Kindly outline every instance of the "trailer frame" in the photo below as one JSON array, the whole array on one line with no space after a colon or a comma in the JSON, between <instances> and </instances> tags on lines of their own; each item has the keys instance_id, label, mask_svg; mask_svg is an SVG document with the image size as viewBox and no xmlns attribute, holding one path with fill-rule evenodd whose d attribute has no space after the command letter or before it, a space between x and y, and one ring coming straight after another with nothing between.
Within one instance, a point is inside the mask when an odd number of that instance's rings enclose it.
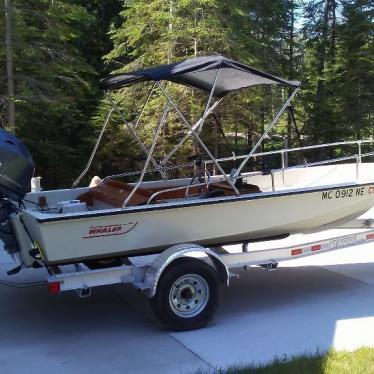
<instances>
[{"instance_id":1,"label":"trailer frame","mask_svg":"<svg viewBox=\"0 0 374 374\"><path fill-rule=\"evenodd\" d=\"M235 271L241 268L247 269L251 267L259 266L269 271L275 270L280 262L333 251L374 241L374 221L370 219L353 220L349 227L357 230L353 233L293 245L273 247L269 249L255 250L250 250L251 243L243 243L242 252L238 253L229 253L221 247L209 248L191 243L176 244L157 255L149 255L150 261L143 264L137 265L126 259L126 265L101 269L89 270L82 264L74 264L75 271L65 271L66 266L58 266L48 267L49 274L46 279L50 292L57 294L68 291L76 291L80 297L86 297L91 295L91 289L99 286L119 284L130 284L145 294L155 304L162 294L164 299L169 296L169 304L172 305L172 288L165 290L165 278L169 277L170 273L183 274L183 268L187 267L190 271L178 286L187 288L187 292L194 292L194 288L190 283L200 278L190 278L195 274L191 269L202 267L201 271L214 274L214 281L209 285L211 293L220 283L229 286L231 278L235 278L239 276ZM181 310L177 323L166 319L162 321L170 328L176 330L189 330L202 327L213 317L216 307L215 306L209 316L197 323L189 317L184 318L183 313L187 310ZM156 310L156 314L163 319L164 313ZM162 306L157 307L164 310L168 303L164 301ZM188 305L188 300L179 296ZM348 224L338 228L347 228ZM202 284L197 287L207 287ZM162 288L159 283L163 283Z\"/></svg>"}]
</instances>

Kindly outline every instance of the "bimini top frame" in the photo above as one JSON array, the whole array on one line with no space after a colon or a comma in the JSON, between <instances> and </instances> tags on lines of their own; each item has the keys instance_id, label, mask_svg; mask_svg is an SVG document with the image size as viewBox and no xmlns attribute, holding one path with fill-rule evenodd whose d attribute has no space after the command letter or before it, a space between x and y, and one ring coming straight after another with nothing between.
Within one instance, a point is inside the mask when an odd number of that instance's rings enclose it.
<instances>
[{"instance_id":1,"label":"bimini top frame","mask_svg":"<svg viewBox=\"0 0 374 374\"><path fill-rule=\"evenodd\" d=\"M182 84L200 89L208 93L212 92L214 85L214 96L218 97L222 97L235 90L255 85L264 84L282 84L296 88L300 86L300 82L286 80L219 55L212 56L204 56L188 59L175 63L129 73L123 73L109 76L101 80L102 89L109 90L116 89L137 83L147 81L169 81ZM215 82L215 76L220 69L220 78Z\"/></svg>"},{"instance_id":2,"label":"bimini top frame","mask_svg":"<svg viewBox=\"0 0 374 374\"><path fill-rule=\"evenodd\" d=\"M286 80L262 71L229 59L222 56L217 55L215 56L204 56L192 58L171 64L143 70L139 70L131 73L124 73L111 75L101 80L100 82L104 90L111 90L141 82L150 81L158 82L161 81L167 81L184 84L190 87L198 88L208 93L212 92L214 85L214 96L218 97L222 97L235 90L260 84L282 84L296 88L300 86L300 82ZM215 76L220 69L220 76L215 85Z\"/></svg>"},{"instance_id":3,"label":"bimini top frame","mask_svg":"<svg viewBox=\"0 0 374 374\"><path fill-rule=\"evenodd\" d=\"M162 178L166 178L165 170L167 170L166 163L190 136L200 145L216 168L236 194L240 194L234 184L243 168L281 116L299 89L300 83L283 79L221 56L203 56L186 60L173 64L165 65L154 68L128 73L112 75L101 80L101 85L107 92L107 96L112 105L111 110L107 118L88 162L84 170L72 186L76 186L89 169L112 112L116 111L126 125L132 135L146 154L147 158L139 179L134 188L122 206L125 207L142 182L151 162ZM218 162L199 136L201 129L207 116L213 112L224 96L233 91L259 84L281 84L295 89L275 117L266 128L262 136L234 173L227 175ZM161 82L165 80L182 84L203 90L209 94L203 115L193 125L187 120ZM109 91L137 83L146 81L154 81L138 117L133 125L128 123ZM157 86L166 99L166 105L159 121L151 147L148 149L138 136L137 129L140 119L151 96ZM170 110L174 109L187 129L187 133L163 160L158 163L153 157L153 153L163 126ZM112 178L126 175L126 173L110 176Z\"/></svg>"}]
</instances>

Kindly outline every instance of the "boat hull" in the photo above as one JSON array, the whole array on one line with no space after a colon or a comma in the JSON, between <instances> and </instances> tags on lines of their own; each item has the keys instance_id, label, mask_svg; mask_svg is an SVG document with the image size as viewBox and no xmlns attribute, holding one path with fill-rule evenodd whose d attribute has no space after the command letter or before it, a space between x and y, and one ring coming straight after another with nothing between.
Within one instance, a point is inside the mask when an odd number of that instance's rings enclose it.
<instances>
[{"instance_id":1,"label":"boat hull","mask_svg":"<svg viewBox=\"0 0 374 374\"><path fill-rule=\"evenodd\" d=\"M23 219L34 240L38 243L46 263L52 264L80 262L89 259L139 255L160 251L174 244L192 242L204 245L216 245L247 241L262 238L310 231L325 228L351 220L374 206L374 184L355 185L332 188L311 188L243 195L238 197L232 197L198 200L188 203L176 203L108 210L56 217L42 218L23 211Z\"/></svg>"}]
</instances>

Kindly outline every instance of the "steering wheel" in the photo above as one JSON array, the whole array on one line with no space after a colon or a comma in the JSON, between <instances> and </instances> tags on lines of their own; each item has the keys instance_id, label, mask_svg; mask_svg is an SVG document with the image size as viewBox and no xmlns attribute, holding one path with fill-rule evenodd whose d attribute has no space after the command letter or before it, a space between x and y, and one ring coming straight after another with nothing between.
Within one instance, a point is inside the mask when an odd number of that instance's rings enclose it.
<instances>
[{"instance_id":1,"label":"steering wheel","mask_svg":"<svg viewBox=\"0 0 374 374\"><path fill-rule=\"evenodd\" d=\"M191 179L190 183L186 190L185 196L186 200L189 196L189 191L196 179L198 182L198 184L206 184L203 186L201 186L201 192L208 192L211 175L209 171L207 170L199 170Z\"/></svg>"}]
</instances>

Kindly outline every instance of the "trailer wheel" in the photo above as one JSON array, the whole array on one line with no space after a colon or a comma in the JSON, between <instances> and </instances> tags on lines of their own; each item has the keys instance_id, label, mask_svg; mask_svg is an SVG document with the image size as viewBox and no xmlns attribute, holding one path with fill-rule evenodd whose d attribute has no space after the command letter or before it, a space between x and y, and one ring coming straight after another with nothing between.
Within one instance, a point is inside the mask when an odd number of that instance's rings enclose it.
<instances>
[{"instance_id":1,"label":"trailer wheel","mask_svg":"<svg viewBox=\"0 0 374 374\"><path fill-rule=\"evenodd\" d=\"M183 331L197 329L205 326L211 319L214 315L218 306L219 295L218 288L218 280L216 272L207 264L200 260L189 258L181 258L176 260L165 269L158 283L156 294L151 300L151 306L155 314L159 319L167 328L178 331Z\"/></svg>"},{"instance_id":2,"label":"trailer wheel","mask_svg":"<svg viewBox=\"0 0 374 374\"><path fill-rule=\"evenodd\" d=\"M108 259L90 260L83 263L91 270L103 269L105 268L121 266L123 265L123 261L121 259L117 258L112 258L114 259Z\"/></svg>"}]
</instances>

